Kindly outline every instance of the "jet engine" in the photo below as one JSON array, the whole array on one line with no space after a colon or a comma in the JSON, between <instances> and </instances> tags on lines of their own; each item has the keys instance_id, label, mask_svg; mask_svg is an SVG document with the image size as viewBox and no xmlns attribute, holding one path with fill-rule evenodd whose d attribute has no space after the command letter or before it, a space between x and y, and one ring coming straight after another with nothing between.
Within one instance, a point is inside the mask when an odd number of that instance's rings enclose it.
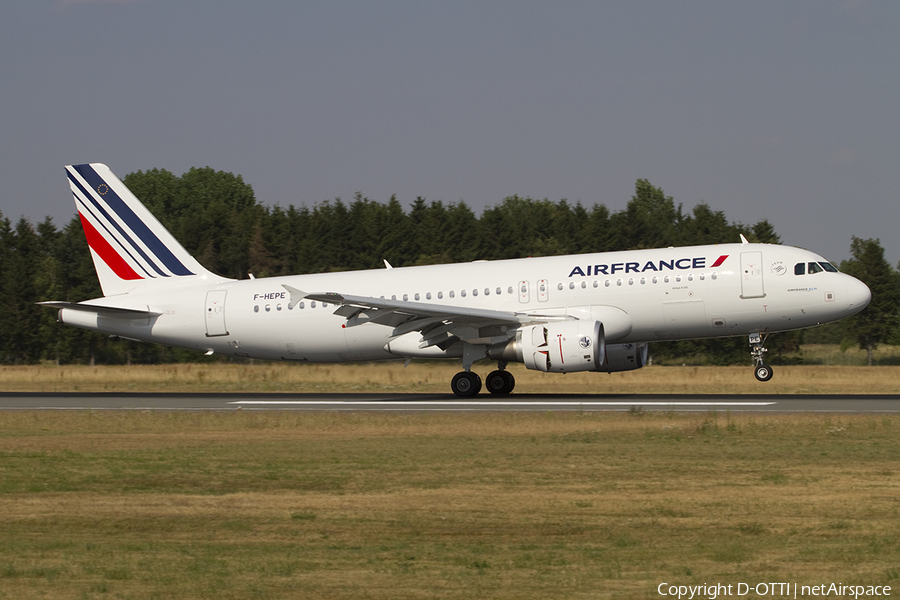
<instances>
[{"instance_id":1,"label":"jet engine","mask_svg":"<svg viewBox=\"0 0 900 600\"><path fill-rule=\"evenodd\" d=\"M524 327L517 331L516 338L504 345L492 347L487 354L491 359L523 362L528 369L552 372L596 371L601 369L605 361L605 343L603 325L599 321L581 320L574 320Z\"/></svg>"}]
</instances>

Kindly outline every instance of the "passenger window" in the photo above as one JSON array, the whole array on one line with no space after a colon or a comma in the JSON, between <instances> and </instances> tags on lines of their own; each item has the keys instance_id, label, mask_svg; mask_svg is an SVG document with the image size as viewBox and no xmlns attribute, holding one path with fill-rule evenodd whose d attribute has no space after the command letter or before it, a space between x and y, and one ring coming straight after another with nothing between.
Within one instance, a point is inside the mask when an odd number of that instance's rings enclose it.
<instances>
[{"instance_id":1,"label":"passenger window","mask_svg":"<svg viewBox=\"0 0 900 600\"><path fill-rule=\"evenodd\" d=\"M466 297L466 292L465 290L461 290L461 297Z\"/></svg>"},{"instance_id":2,"label":"passenger window","mask_svg":"<svg viewBox=\"0 0 900 600\"><path fill-rule=\"evenodd\" d=\"M257 313L259 312L259 306L257 305L255 306L254 307L254 312Z\"/></svg>"},{"instance_id":3,"label":"passenger window","mask_svg":"<svg viewBox=\"0 0 900 600\"><path fill-rule=\"evenodd\" d=\"M797 263L794 270L796 276L797 275L805 275L805 263Z\"/></svg>"},{"instance_id":4,"label":"passenger window","mask_svg":"<svg viewBox=\"0 0 900 600\"><path fill-rule=\"evenodd\" d=\"M509 294L513 294L513 287L511 286L508 287L508 292Z\"/></svg>"},{"instance_id":5,"label":"passenger window","mask_svg":"<svg viewBox=\"0 0 900 600\"><path fill-rule=\"evenodd\" d=\"M490 290L489 288L485 288L484 291L484 295L490 295Z\"/></svg>"},{"instance_id":6,"label":"passenger window","mask_svg":"<svg viewBox=\"0 0 900 600\"><path fill-rule=\"evenodd\" d=\"M570 290L574 290L575 288L575 284L574 282L570 282L569 284L569 288Z\"/></svg>"},{"instance_id":7,"label":"passenger window","mask_svg":"<svg viewBox=\"0 0 900 600\"><path fill-rule=\"evenodd\" d=\"M416 295L414 296L417 301L419 298L419 292L416 292Z\"/></svg>"},{"instance_id":8,"label":"passenger window","mask_svg":"<svg viewBox=\"0 0 900 600\"><path fill-rule=\"evenodd\" d=\"M498 295L502 294L502 289L499 287L497 287L496 290L496 294Z\"/></svg>"},{"instance_id":9,"label":"passenger window","mask_svg":"<svg viewBox=\"0 0 900 600\"><path fill-rule=\"evenodd\" d=\"M453 298L455 297L455 293L454 291L450 291L449 294L449 298Z\"/></svg>"},{"instance_id":10,"label":"passenger window","mask_svg":"<svg viewBox=\"0 0 900 600\"><path fill-rule=\"evenodd\" d=\"M429 293L426 293L426 300L431 300L432 296L431 292L427 292Z\"/></svg>"},{"instance_id":11,"label":"passenger window","mask_svg":"<svg viewBox=\"0 0 900 600\"><path fill-rule=\"evenodd\" d=\"M408 301L408 294L403 294L403 301Z\"/></svg>"},{"instance_id":12,"label":"passenger window","mask_svg":"<svg viewBox=\"0 0 900 600\"><path fill-rule=\"evenodd\" d=\"M473 289L472 294L473 296L477 296L478 295L478 291L477 289Z\"/></svg>"},{"instance_id":13,"label":"passenger window","mask_svg":"<svg viewBox=\"0 0 900 600\"><path fill-rule=\"evenodd\" d=\"M444 298L443 297L443 292L441 291L440 290L437 294L437 298L440 299Z\"/></svg>"},{"instance_id":14,"label":"passenger window","mask_svg":"<svg viewBox=\"0 0 900 600\"><path fill-rule=\"evenodd\" d=\"M818 263L813 262L809 262L808 265L808 274L814 274L820 272L824 270Z\"/></svg>"}]
</instances>

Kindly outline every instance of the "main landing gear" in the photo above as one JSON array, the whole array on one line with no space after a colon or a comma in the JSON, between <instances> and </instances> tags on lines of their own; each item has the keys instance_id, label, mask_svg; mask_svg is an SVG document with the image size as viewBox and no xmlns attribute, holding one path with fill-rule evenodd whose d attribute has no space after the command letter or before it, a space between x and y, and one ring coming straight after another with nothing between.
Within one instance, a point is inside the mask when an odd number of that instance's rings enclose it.
<instances>
[{"instance_id":1,"label":"main landing gear","mask_svg":"<svg viewBox=\"0 0 900 600\"><path fill-rule=\"evenodd\" d=\"M451 381L451 388L454 394L459 397L471 397L476 395L482 390L482 380L479 375L470 371L463 371L456 374ZM501 368L490 373L485 379L484 384L488 391L493 395L507 395L512 392L515 386L515 380L512 374L506 371Z\"/></svg>"},{"instance_id":2,"label":"main landing gear","mask_svg":"<svg viewBox=\"0 0 900 600\"><path fill-rule=\"evenodd\" d=\"M754 333L749 336L751 348L751 356L756 364L754 372L755 376L759 381L764 382L769 381L773 375L772 367L764 364L763 357L767 350L764 346L768 333L763 337L758 333Z\"/></svg>"},{"instance_id":3,"label":"main landing gear","mask_svg":"<svg viewBox=\"0 0 900 600\"><path fill-rule=\"evenodd\" d=\"M486 353L483 346L476 346L465 343L463 354L463 365L464 371L456 374L451 381L451 388L454 394L459 397L471 397L477 395L482 390L482 381L478 374L471 372L471 368L475 361L485 357ZM484 381L488 391L493 395L509 395L515 386L515 380L511 373L505 370L508 361L500 360L498 364L498 369L491 372Z\"/></svg>"},{"instance_id":4,"label":"main landing gear","mask_svg":"<svg viewBox=\"0 0 900 600\"><path fill-rule=\"evenodd\" d=\"M494 395L507 395L512 392L515 386L515 380L512 374L504 370L505 364L501 364L500 368L490 373L486 379L486 385L489 392Z\"/></svg>"},{"instance_id":5,"label":"main landing gear","mask_svg":"<svg viewBox=\"0 0 900 600\"><path fill-rule=\"evenodd\" d=\"M463 371L456 374L451 381L451 388L454 394L459 397L469 397L477 395L480 391L482 387L482 381L479 375L470 371Z\"/></svg>"}]
</instances>

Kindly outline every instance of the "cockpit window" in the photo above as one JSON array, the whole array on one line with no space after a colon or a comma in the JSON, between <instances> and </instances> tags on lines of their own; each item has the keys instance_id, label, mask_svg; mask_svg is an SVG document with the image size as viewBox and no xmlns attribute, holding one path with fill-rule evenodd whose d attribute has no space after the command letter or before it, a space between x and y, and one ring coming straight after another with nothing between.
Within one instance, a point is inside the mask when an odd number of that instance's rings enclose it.
<instances>
[{"instance_id":1,"label":"cockpit window","mask_svg":"<svg viewBox=\"0 0 900 600\"><path fill-rule=\"evenodd\" d=\"M820 262L798 263L796 264L794 269L795 275L813 274L825 271L830 272L839 272L837 268L832 263L825 261L818 261Z\"/></svg>"}]
</instances>

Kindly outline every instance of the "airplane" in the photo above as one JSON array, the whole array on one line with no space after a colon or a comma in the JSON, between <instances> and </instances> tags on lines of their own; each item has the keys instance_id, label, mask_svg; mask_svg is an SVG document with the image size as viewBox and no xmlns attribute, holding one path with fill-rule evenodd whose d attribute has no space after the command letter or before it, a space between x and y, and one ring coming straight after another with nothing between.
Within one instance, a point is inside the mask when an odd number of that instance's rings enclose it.
<instances>
[{"instance_id":1,"label":"airplane","mask_svg":"<svg viewBox=\"0 0 900 600\"><path fill-rule=\"evenodd\" d=\"M795 247L747 242L721 244L394 268L385 260L385 269L234 280L209 272L171 235L105 164L66 165L66 172L104 296L78 303L57 301L38 303L58 310L58 322L127 339L164 344L237 357L300 362L351 362L405 359L461 359L463 369L451 379L451 390L459 398L480 393L483 379L471 369L477 360L490 359L499 365L483 381L490 394L511 394L516 382L506 367L511 362L521 362L528 369L554 373L631 371L648 365L648 342L748 335L755 376L760 381L770 381L774 370L764 361L766 337L771 333L806 328L848 317L865 309L872 296L867 286L815 253Z\"/></svg>"}]
</instances>

